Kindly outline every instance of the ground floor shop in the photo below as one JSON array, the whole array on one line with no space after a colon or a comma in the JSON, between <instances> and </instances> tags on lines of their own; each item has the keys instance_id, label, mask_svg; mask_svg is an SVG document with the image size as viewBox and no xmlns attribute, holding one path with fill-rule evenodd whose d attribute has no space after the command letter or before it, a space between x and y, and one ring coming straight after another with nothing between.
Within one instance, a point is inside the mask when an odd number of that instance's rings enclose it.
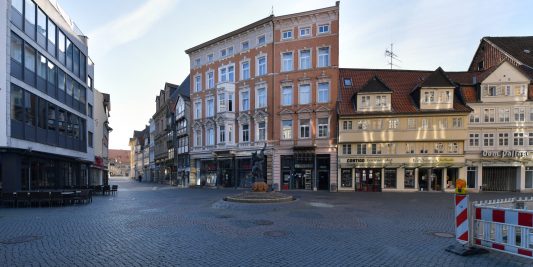
<instances>
[{"instance_id":1,"label":"ground floor shop","mask_svg":"<svg viewBox=\"0 0 533 267\"><path fill-rule=\"evenodd\" d=\"M470 153L467 156L468 186L478 191L506 191L533 192L533 151L480 151L482 152Z\"/></svg>"},{"instance_id":2,"label":"ground floor shop","mask_svg":"<svg viewBox=\"0 0 533 267\"><path fill-rule=\"evenodd\" d=\"M274 160L274 170L273 184L275 189L284 190L322 190L337 191L337 181L330 177L336 177L336 153L329 153L318 149L310 148L296 148L289 150L281 150L276 153Z\"/></svg>"},{"instance_id":3,"label":"ground floor shop","mask_svg":"<svg viewBox=\"0 0 533 267\"><path fill-rule=\"evenodd\" d=\"M81 188L89 186L89 173L91 162L85 162L72 158L37 152L21 151L14 150L0 153L0 191L9 192L28 190L53 189L76 188Z\"/></svg>"},{"instance_id":4,"label":"ground floor shop","mask_svg":"<svg viewBox=\"0 0 533 267\"><path fill-rule=\"evenodd\" d=\"M358 158L341 156L339 159L338 179L339 191L361 191L368 192L391 191L454 191L456 180L460 178L466 178L466 168L464 164L464 158L460 157L429 157L421 158L415 157L393 158L362 157Z\"/></svg>"},{"instance_id":5,"label":"ground floor shop","mask_svg":"<svg viewBox=\"0 0 533 267\"><path fill-rule=\"evenodd\" d=\"M190 185L202 186L244 188L251 188L255 180L252 174L253 164L251 153L242 153L250 155L239 155L227 153L214 153L217 157L199 157L197 158L191 157L191 165L189 179ZM263 181L267 182L268 170L268 163L270 155L266 154L265 157L262 168L263 172Z\"/></svg>"}]
</instances>

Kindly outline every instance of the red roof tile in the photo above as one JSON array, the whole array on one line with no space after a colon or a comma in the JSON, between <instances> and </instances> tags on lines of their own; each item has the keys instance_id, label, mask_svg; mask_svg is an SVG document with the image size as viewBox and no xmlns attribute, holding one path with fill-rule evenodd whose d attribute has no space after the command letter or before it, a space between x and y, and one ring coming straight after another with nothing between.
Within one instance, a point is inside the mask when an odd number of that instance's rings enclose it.
<instances>
[{"instance_id":1,"label":"red roof tile","mask_svg":"<svg viewBox=\"0 0 533 267\"><path fill-rule=\"evenodd\" d=\"M347 115L376 114L375 112L371 113L367 112L357 112L353 103L352 98L369 80L376 76L393 91L391 99L392 110L391 113L434 113L443 111L421 111L418 107L418 98L416 93L412 93L426 78L435 71L399 70L373 69L345 69L341 68L339 72L341 83L339 95L338 111L340 115ZM465 105L458 91L455 95L453 110L451 111L447 110L446 112L469 112L472 110ZM347 87L343 79L351 79L352 85ZM450 75L450 79L454 80Z\"/></svg>"}]
</instances>

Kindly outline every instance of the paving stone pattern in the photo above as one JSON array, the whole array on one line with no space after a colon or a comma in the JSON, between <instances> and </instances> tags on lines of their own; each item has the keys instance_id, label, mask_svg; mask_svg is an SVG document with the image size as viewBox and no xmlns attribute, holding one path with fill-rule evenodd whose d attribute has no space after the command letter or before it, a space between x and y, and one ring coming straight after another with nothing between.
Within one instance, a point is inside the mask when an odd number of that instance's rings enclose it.
<instances>
[{"instance_id":1,"label":"paving stone pattern","mask_svg":"<svg viewBox=\"0 0 533 267\"><path fill-rule=\"evenodd\" d=\"M123 178L113 179L110 183L119 185L119 192L114 196L94 196L92 204L49 208L0 208L0 266L531 266L533 261L496 252L478 256L462 257L445 252L447 246L456 243L452 238L442 237L434 233L453 233L453 202L451 193L362 193L290 192L299 199L290 203L268 204L246 204L221 201L224 196L242 192L234 189L186 189L136 182ZM472 194L473 199L493 199L519 195L510 193Z\"/></svg>"}]
</instances>

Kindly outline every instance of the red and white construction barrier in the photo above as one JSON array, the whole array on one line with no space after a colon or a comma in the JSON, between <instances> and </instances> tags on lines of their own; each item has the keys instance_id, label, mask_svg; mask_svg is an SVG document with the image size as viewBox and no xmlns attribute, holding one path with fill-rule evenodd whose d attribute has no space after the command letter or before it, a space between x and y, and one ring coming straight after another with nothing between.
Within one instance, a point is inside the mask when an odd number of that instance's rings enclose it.
<instances>
[{"instance_id":1,"label":"red and white construction barrier","mask_svg":"<svg viewBox=\"0 0 533 267\"><path fill-rule=\"evenodd\" d=\"M459 243L463 244L467 244L469 240L469 228L468 211L469 199L468 195L464 195L456 194L455 197L455 223L456 239Z\"/></svg>"},{"instance_id":2,"label":"red and white construction barrier","mask_svg":"<svg viewBox=\"0 0 533 267\"><path fill-rule=\"evenodd\" d=\"M517 209L514 206L520 201L522 205L526 202L533 201L533 198L529 199L517 199L505 199L493 201L474 203L475 212L473 228L473 244L478 247L496 250L511 254L533 259L533 210Z\"/></svg>"}]
</instances>

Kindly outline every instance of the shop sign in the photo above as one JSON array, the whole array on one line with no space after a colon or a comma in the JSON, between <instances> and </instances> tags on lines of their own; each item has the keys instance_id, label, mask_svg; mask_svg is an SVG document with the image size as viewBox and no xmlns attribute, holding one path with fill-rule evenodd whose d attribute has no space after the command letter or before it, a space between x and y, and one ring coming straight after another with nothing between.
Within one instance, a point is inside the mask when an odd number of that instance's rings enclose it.
<instances>
[{"instance_id":1,"label":"shop sign","mask_svg":"<svg viewBox=\"0 0 533 267\"><path fill-rule=\"evenodd\" d=\"M348 163L387 163L391 163L393 159L389 158L349 158L345 161Z\"/></svg>"},{"instance_id":2,"label":"shop sign","mask_svg":"<svg viewBox=\"0 0 533 267\"><path fill-rule=\"evenodd\" d=\"M418 158L412 158L411 161L413 163L453 163L455 159L447 157L441 158L434 158L428 157L424 158L420 157L416 157Z\"/></svg>"},{"instance_id":3,"label":"shop sign","mask_svg":"<svg viewBox=\"0 0 533 267\"><path fill-rule=\"evenodd\" d=\"M529 156L529 152L527 151L482 151L481 155L483 156L481 157L487 157L496 158L494 157L503 158L520 158Z\"/></svg>"},{"instance_id":4,"label":"shop sign","mask_svg":"<svg viewBox=\"0 0 533 267\"><path fill-rule=\"evenodd\" d=\"M365 159L363 158L348 158L347 161L347 163L364 163L365 161Z\"/></svg>"}]
</instances>

